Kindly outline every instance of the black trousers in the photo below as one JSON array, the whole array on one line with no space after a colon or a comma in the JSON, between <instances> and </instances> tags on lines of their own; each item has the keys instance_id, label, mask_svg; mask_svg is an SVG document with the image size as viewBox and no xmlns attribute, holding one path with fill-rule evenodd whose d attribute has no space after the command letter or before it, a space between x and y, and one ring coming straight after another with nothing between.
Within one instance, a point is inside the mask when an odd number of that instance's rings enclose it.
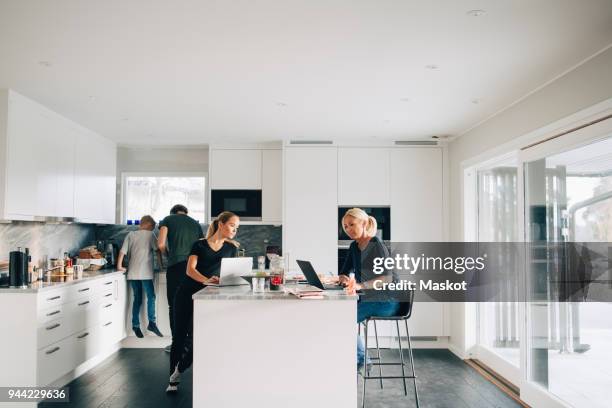
<instances>
[{"instance_id":1,"label":"black trousers","mask_svg":"<svg viewBox=\"0 0 612 408\"><path fill-rule=\"evenodd\" d=\"M178 364L180 373L190 367L193 361L193 346L192 342L193 336L193 317L194 307L192 297L195 293L202 289L202 285L187 277L180 285L174 297L174 326L171 350L170 355L170 375Z\"/></svg>"},{"instance_id":2,"label":"black trousers","mask_svg":"<svg viewBox=\"0 0 612 408\"><path fill-rule=\"evenodd\" d=\"M167 285L167 296L169 311L169 317L171 332L174 338L174 302L175 296L181 282L186 275L187 261L183 261L178 263L168 266L166 275Z\"/></svg>"}]
</instances>

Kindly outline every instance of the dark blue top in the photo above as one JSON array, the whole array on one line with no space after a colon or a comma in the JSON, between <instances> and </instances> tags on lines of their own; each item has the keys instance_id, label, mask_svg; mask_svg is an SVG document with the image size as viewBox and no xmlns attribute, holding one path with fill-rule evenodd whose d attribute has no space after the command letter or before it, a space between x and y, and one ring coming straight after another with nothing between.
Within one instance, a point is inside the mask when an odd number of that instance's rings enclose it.
<instances>
[{"instance_id":1,"label":"dark blue top","mask_svg":"<svg viewBox=\"0 0 612 408\"><path fill-rule=\"evenodd\" d=\"M385 269L383 273L379 274L374 273L373 269L374 265L374 258L380 257L385 258L390 256L387 248L381 240L377 237L372 237L364 250L360 250L356 241L354 241L350 244L348 255L343 266L339 272L339 275L349 275L352 271L355 275L355 279L359 283L365 282L382 276L393 275L393 281L397 281L394 271L390 271Z\"/></svg>"}]
</instances>

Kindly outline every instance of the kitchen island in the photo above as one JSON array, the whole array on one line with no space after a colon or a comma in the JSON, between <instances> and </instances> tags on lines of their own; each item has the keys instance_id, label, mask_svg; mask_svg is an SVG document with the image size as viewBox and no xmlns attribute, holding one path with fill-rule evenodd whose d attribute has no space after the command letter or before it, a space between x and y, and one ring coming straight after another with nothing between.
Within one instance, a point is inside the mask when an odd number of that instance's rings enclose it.
<instances>
[{"instance_id":1,"label":"kitchen island","mask_svg":"<svg viewBox=\"0 0 612 408\"><path fill-rule=\"evenodd\" d=\"M357 403L356 350L356 296L350 296L341 291L325 291L323 299L299 299L285 292L252 293L248 286L226 287L207 287L194 295L193 407L303 407L332 406L336 408L355 407Z\"/></svg>"}]
</instances>

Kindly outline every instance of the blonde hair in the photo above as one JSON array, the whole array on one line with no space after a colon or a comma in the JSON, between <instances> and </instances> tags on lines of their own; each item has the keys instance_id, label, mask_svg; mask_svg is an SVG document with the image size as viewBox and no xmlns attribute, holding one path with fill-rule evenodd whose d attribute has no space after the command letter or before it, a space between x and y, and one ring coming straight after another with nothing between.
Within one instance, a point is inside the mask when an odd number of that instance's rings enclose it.
<instances>
[{"instance_id":1,"label":"blonde hair","mask_svg":"<svg viewBox=\"0 0 612 408\"><path fill-rule=\"evenodd\" d=\"M371 238L375 236L377 231L377 222L375 218L367 214L363 209L359 208L351 208L345 213L342 219L342 229L346 232L344 225L344 221L347 216L353 217L361 221L366 221L365 230L365 235Z\"/></svg>"},{"instance_id":2,"label":"blonde hair","mask_svg":"<svg viewBox=\"0 0 612 408\"><path fill-rule=\"evenodd\" d=\"M228 211L224 211L219 214L213 222L208 227L206 235L206 239L208 239L214 235L218 230L219 226L219 222L224 223L228 222L232 217L239 217L235 213ZM239 242L231 239L226 239L226 243L227 241L236 247L240 246Z\"/></svg>"}]
</instances>

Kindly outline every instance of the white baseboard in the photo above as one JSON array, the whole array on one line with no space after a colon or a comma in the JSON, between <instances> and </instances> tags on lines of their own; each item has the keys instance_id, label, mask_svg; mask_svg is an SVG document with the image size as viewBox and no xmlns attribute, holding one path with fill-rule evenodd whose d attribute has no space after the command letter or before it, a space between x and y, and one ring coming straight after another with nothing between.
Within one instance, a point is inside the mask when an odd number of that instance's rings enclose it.
<instances>
[{"instance_id":1,"label":"white baseboard","mask_svg":"<svg viewBox=\"0 0 612 408\"><path fill-rule=\"evenodd\" d=\"M160 337L153 335L145 335L145 338L139 338L135 336L126 336L121 343L121 348L163 348L171 344L172 340L170 336L166 337Z\"/></svg>"},{"instance_id":2,"label":"white baseboard","mask_svg":"<svg viewBox=\"0 0 612 408\"><path fill-rule=\"evenodd\" d=\"M446 347L454 354L458 357L463 360L468 359L471 357L461 349L455 345L449 342Z\"/></svg>"}]
</instances>

